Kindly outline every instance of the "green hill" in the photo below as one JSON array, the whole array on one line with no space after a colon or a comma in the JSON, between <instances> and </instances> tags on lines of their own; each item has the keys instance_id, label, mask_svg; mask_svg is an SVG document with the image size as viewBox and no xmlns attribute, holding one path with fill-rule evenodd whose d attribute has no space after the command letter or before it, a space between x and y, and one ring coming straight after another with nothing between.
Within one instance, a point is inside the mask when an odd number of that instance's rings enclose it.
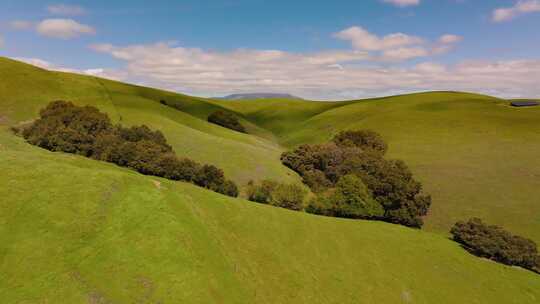
<instances>
[{"instance_id":1,"label":"green hill","mask_svg":"<svg viewBox=\"0 0 540 304\"><path fill-rule=\"evenodd\" d=\"M372 127L387 137L391 147L391 155L405 159L434 196L433 212L427 220L430 228L443 231L452 219L479 215L538 241L538 207L533 201L539 190L530 174L537 174L538 136L538 110L517 111L506 107L501 100L469 94L441 93L402 96L380 100L334 103L277 100L260 102L211 101L84 76L46 71L6 59L0 59L0 207L0 295L3 303L537 303L540 299L540 275L471 256L443 234L414 230L384 223L326 218L280 209L222 196L188 184L142 175L113 165L63 153L54 153L29 145L8 130L9 126L35 118L39 109L52 100L61 99L97 106L116 121L127 125L144 123L163 132L178 154L224 168L227 175L243 185L250 179L270 178L300 182L298 176L280 164L279 156L282 151L299 143L323 141L341 129L353 127ZM207 123L203 118L209 113L223 106L238 111L253 135L241 134ZM158 100L165 100L175 108L161 105Z\"/></svg>"},{"instance_id":2,"label":"green hill","mask_svg":"<svg viewBox=\"0 0 540 304\"><path fill-rule=\"evenodd\" d=\"M540 107L526 108L510 107L508 101L476 94L448 92L432 92L366 100L335 103L320 103L280 100L260 102L231 102L222 104L243 113L246 118L273 132L283 146L290 147L303 143L314 143L326 141L341 130L369 128L381 133L390 146L389 156L405 160L433 198L434 203L426 220L426 229L446 233L454 222L476 215L540 242Z\"/></svg>"}]
</instances>

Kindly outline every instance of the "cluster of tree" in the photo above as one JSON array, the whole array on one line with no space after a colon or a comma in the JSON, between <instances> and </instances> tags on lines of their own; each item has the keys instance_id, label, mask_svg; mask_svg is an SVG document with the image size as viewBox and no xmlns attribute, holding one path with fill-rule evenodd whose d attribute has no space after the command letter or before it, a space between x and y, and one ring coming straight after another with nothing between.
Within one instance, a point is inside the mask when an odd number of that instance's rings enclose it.
<instances>
[{"instance_id":1,"label":"cluster of tree","mask_svg":"<svg viewBox=\"0 0 540 304\"><path fill-rule=\"evenodd\" d=\"M383 217L384 211L382 205L373 198L369 190L359 177L351 174L341 177L337 183L335 188L319 195L311 201L305 211L310 213L328 216L359 219L379 219Z\"/></svg>"},{"instance_id":2,"label":"cluster of tree","mask_svg":"<svg viewBox=\"0 0 540 304\"><path fill-rule=\"evenodd\" d=\"M337 216L374 218L411 227L420 228L423 224L422 217L426 215L431 204L431 196L422 194L422 185L414 179L412 173L402 160L390 160L383 158L387 150L387 145L378 133L368 130L359 131L344 131L335 136L330 143L315 145L301 145L293 151L283 153L281 159L282 163L300 174L305 184L322 198L313 202L314 206L307 210ZM379 215L379 207L373 206L370 200L364 211L351 212L346 210L342 211L336 210L342 205L334 203L339 195L340 189L335 189L341 179L348 175L355 175L367 188L367 194L383 209L382 216ZM343 184L356 182L347 177ZM326 206L325 211L321 211L321 206Z\"/></svg>"},{"instance_id":3,"label":"cluster of tree","mask_svg":"<svg viewBox=\"0 0 540 304\"><path fill-rule=\"evenodd\" d=\"M304 201L307 193L303 188L295 184L288 184L280 183L269 180L264 180L258 183L251 181L248 183L247 194L249 200L252 201L298 211L304 209Z\"/></svg>"},{"instance_id":4,"label":"cluster of tree","mask_svg":"<svg viewBox=\"0 0 540 304\"><path fill-rule=\"evenodd\" d=\"M473 254L482 257L488 258L504 264L518 266L540 273L540 256L538 253L537 246L532 240L512 234L498 226L492 225L487 225L478 218L473 218L466 222L457 222L451 230L454 240L463 245L464 248Z\"/></svg>"},{"instance_id":5,"label":"cluster of tree","mask_svg":"<svg viewBox=\"0 0 540 304\"><path fill-rule=\"evenodd\" d=\"M152 131L145 125L126 128L119 125L112 125L108 116L97 109L89 106L79 107L70 102L56 101L40 111L40 118L27 127L22 132L23 137L30 143L52 151L58 151L77 154L98 160L110 162L122 166L131 168L143 174L158 176L173 180L187 181L214 191L234 197L238 196L238 188L232 181L225 179L223 171L211 165L203 165L186 158L178 158L160 131Z\"/></svg>"},{"instance_id":6,"label":"cluster of tree","mask_svg":"<svg viewBox=\"0 0 540 304\"><path fill-rule=\"evenodd\" d=\"M223 110L219 110L214 112L208 116L208 122L210 122L239 132L246 133L246 131L243 125L239 122L238 117L231 113Z\"/></svg>"}]
</instances>

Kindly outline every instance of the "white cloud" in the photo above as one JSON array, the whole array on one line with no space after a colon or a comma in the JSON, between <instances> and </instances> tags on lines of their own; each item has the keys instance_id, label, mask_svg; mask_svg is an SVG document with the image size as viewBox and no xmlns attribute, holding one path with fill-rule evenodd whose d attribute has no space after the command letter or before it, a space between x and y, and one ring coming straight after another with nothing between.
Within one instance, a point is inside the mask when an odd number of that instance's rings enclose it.
<instances>
[{"instance_id":1,"label":"white cloud","mask_svg":"<svg viewBox=\"0 0 540 304\"><path fill-rule=\"evenodd\" d=\"M13 57L12 59L24 62L41 68L54 70L54 65L47 61L37 58L17 57Z\"/></svg>"},{"instance_id":2,"label":"white cloud","mask_svg":"<svg viewBox=\"0 0 540 304\"><path fill-rule=\"evenodd\" d=\"M86 11L83 7L74 5L57 4L55 5L51 5L47 7L47 9L49 13L57 15L72 16L82 15L86 13Z\"/></svg>"},{"instance_id":3,"label":"white cloud","mask_svg":"<svg viewBox=\"0 0 540 304\"><path fill-rule=\"evenodd\" d=\"M392 4L401 7L420 5L420 0L382 0L383 2Z\"/></svg>"},{"instance_id":4,"label":"white cloud","mask_svg":"<svg viewBox=\"0 0 540 304\"><path fill-rule=\"evenodd\" d=\"M53 71L65 72L81 74L98 77L116 80L124 80L126 75L123 71L119 71L110 69L97 68L91 69L83 69L85 70L64 67L39 58L17 57L13 57L12 59L27 63L41 68Z\"/></svg>"},{"instance_id":5,"label":"white cloud","mask_svg":"<svg viewBox=\"0 0 540 304\"><path fill-rule=\"evenodd\" d=\"M514 6L510 7L505 7L499 8L494 10L492 14L492 21L497 22L503 22L511 20L515 18L524 14L536 12L540 12L540 0L521 0L516 2Z\"/></svg>"},{"instance_id":6,"label":"white cloud","mask_svg":"<svg viewBox=\"0 0 540 304\"><path fill-rule=\"evenodd\" d=\"M78 37L82 35L89 34L95 34L95 29L87 25L81 24L71 19L47 19L42 21L37 25L36 29L39 34L50 37L64 39L69 39Z\"/></svg>"},{"instance_id":7,"label":"white cloud","mask_svg":"<svg viewBox=\"0 0 540 304\"><path fill-rule=\"evenodd\" d=\"M4 47L4 43L5 44L3 36L0 35L0 48Z\"/></svg>"},{"instance_id":8,"label":"white cloud","mask_svg":"<svg viewBox=\"0 0 540 304\"><path fill-rule=\"evenodd\" d=\"M24 30L31 29L35 26L34 25L32 22L21 20L13 20L15 21L11 21L10 24L9 24L12 29L19 30Z\"/></svg>"},{"instance_id":9,"label":"white cloud","mask_svg":"<svg viewBox=\"0 0 540 304\"><path fill-rule=\"evenodd\" d=\"M540 95L537 81L540 77L540 60L520 60L493 62L472 61L451 65L428 62L409 67L381 65L377 64L379 58L370 56L364 52L354 51L336 51L305 54L271 50L238 50L230 52L220 52L175 46L169 43L157 43L148 45L134 45L123 47L111 45L95 45L93 49L125 62L124 75L130 81L195 95L212 96L242 92L286 92L313 99L343 99L385 95L396 93L431 90L456 90L482 92L511 97ZM387 56L404 57L423 55L421 49L403 50L399 48L385 51Z\"/></svg>"},{"instance_id":10,"label":"white cloud","mask_svg":"<svg viewBox=\"0 0 540 304\"><path fill-rule=\"evenodd\" d=\"M457 35L449 34L444 34L446 35L442 35L439 39L439 42L443 44L451 44L461 42L463 39L463 37Z\"/></svg>"},{"instance_id":11,"label":"white cloud","mask_svg":"<svg viewBox=\"0 0 540 304\"><path fill-rule=\"evenodd\" d=\"M373 60L394 62L407 60L416 58L443 54L453 49L453 45L464 39L460 36L451 34L442 35L435 43L430 43L423 38L402 33L393 33L380 37L359 26L353 26L337 33L333 36L339 39L349 41L354 49L378 53L378 56L370 56Z\"/></svg>"},{"instance_id":12,"label":"white cloud","mask_svg":"<svg viewBox=\"0 0 540 304\"><path fill-rule=\"evenodd\" d=\"M402 61L415 58L428 56L430 53L428 50L422 47L403 47L401 48L393 49L384 51L381 58L384 61Z\"/></svg>"},{"instance_id":13,"label":"white cloud","mask_svg":"<svg viewBox=\"0 0 540 304\"><path fill-rule=\"evenodd\" d=\"M395 33L387 35L383 37L379 37L371 33L365 29L359 26L354 26L337 33L333 36L342 40L350 41L353 47L360 50L377 51L417 44L421 44L424 42L422 38L401 33Z\"/></svg>"}]
</instances>

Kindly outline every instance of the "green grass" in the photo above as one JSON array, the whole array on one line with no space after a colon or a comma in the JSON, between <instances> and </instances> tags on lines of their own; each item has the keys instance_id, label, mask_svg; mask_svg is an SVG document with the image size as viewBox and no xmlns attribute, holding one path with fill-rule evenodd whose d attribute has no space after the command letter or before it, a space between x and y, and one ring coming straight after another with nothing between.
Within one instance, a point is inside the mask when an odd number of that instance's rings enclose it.
<instances>
[{"instance_id":1,"label":"green grass","mask_svg":"<svg viewBox=\"0 0 540 304\"><path fill-rule=\"evenodd\" d=\"M284 149L271 140L236 132L208 123L199 116L173 109L158 103L162 99L172 102L179 100L187 104L195 104L189 108L198 113L208 107L207 112L216 107L209 102L195 98L147 88L139 87L91 77L72 74L46 71L27 65L0 58L0 120L0 124L11 125L36 118L40 109L50 102L56 100L68 100L83 105L92 105L107 113L114 121L127 125L145 124L163 132L178 155L188 156L196 161L213 164L223 169L227 176L241 184L245 184L252 179L256 180L264 178L279 179L291 182L299 182L299 178L290 170L282 166L278 160ZM251 125L249 130L258 130L256 126Z\"/></svg>"},{"instance_id":2,"label":"green grass","mask_svg":"<svg viewBox=\"0 0 540 304\"><path fill-rule=\"evenodd\" d=\"M369 128L381 133L390 145L389 157L404 159L425 186L425 190L433 195L433 205L426 221L426 229L446 233L456 221L477 216L540 242L540 107L524 108L514 108L509 106L507 101L491 97L473 94L448 92L435 92L340 103L313 103L302 101L282 101L283 106L279 106L280 101L263 101L223 103L233 109L240 111L249 119L272 131L283 146L290 147L303 143L317 143L326 141L341 130Z\"/></svg>"},{"instance_id":3,"label":"green grass","mask_svg":"<svg viewBox=\"0 0 540 304\"><path fill-rule=\"evenodd\" d=\"M540 237L539 180L539 114L537 109L511 109L505 102L490 97L460 93L433 93L360 101L332 103L280 100L227 102L207 100L78 75L50 72L0 58L0 275L0 297L2 303L514 303L538 303L540 299L540 275L474 257L446 237L447 227L456 219L479 216L539 241ZM323 142L341 129L370 127L382 133L391 144L390 156L406 159L434 197L434 206L427 220L429 233L384 223L319 217L226 197L191 185L139 174L113 165L67 154L49 152L30 145L8 131L8 126L36 118L40 108L56 98L99 107L116 121L128 125L143 123L163 131L177 153L224 168L227 174L243 186L249 179L271 178L299 183L299 177L278 163L280 152L301 143ZM253 135L240 134L205 122L205 115L224 106L239 113ZM179 109L158 104L163 98Z\"/></svg>"},{"instance_id":4,"label":"green grass","mask_svg":"<svg viewBox=\"0 0 540 304\"><path fill-rule=\"evenodd\" d=\"M383 223L324 218L229 198L190 185L142 175L113 165L66 154L49 152L29 145L2 129L0 133L0 166L2 170L0 194L0 297L3 303L517 303L537 303L540 298L540 276L518 268L504 266L472 256L443 236Z\"/></svg>"}]
</instances>

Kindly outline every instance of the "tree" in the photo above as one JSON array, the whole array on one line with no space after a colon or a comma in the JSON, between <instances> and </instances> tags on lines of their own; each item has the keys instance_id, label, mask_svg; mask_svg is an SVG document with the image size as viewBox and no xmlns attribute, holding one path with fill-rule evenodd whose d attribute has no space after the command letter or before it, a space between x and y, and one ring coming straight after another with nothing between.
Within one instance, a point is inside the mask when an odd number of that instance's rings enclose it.
<instances>
[{"instance_id":1,"label":"tree","mask_svg":"<svg viewBox=\"0 0 540 304\"><path fill-rule=\"evenodd\" d=\"M470 252L475 255L491 259L504 264L520 266L540 273L540 257L538 253L537 246L532 240L521 237L522 236L513 235L499 226L484 224L480 218L473 218L465 222L457 222L451 230L454 240L462 245Z\"/></svg>"},{"instance_id":2,"label":"tree","mask_svg":"<svg viewBox=\"0 0 540 304\"><path fill-rule=\"evenodd\" d=\"M271 204L275 206L298 211L304 209L304 199L306 195L306 191L301 187L295 184L278 184L271 194Z\"/></svg>"},{"instance_id":3,"label":"tree","mask_svg":"<svg viewBox=\"0 0 540 304\"><path fill-rule=\"evenodd\" d=\"M422 217L426 215L431 204L431 196L423 194L421 183L416 180L404 162L400 160L388 160L383 157L388 147L381 136L372 131L365 130L361 131L346 131L339 134L329 143L314 145L302 145L293 150L282 154L281 160L284 165L299 173L305 183L316 193L325 193L329 189L336 188L340 179L347 175L354 175L358 176L377 202L384 208L384 215L376 218L386 221L411 227L420 228L423 224ZM308 209L319 213L336 213L331 210L323 210L333 204L323 194L320 199L312 201Z\"/></svg>"},{"instance_id":4,"label":"tree","mask_svg":"<svg viewBox=\"0 0 540 304\"><path fill-rule=\"evenodd\" d=\"M346 175L341 177L335 188L325 195L321 195L316 199L311 202L307 212L338 217L360 219L373 219L382 218L384 214L384 209L377 201L373 199L369 190L359 177L352 175Z\"/></svg>"},{"instance_id":5,"label":"tree","mask_svg":"<svg viewBox=\"0 0 540 304\"><path fill-rule=\"evenodd\" d=\"M221 170L211 165L201 165L189 159L178 159L165 137L160 131L154 131L144 125L126 128L119 125L113 127L107 115L92 107L79 107L70 102L58 101L50 104L40 111L40 118L30 125L22 130L23 137L30 143L52 151L59 151L78 154L98 160L111 162L121 166L131 168L143 174L164 177L170 179L191 182L217 192L232 196L238 196L238 189L232 181L226 180Z\"/></svg>"},{"instance_id":6,"label":"tree","mask_svg":"<svg viewBox=\"0 0 540 304\"><path fill-rule=\"evenodd\" d=\"M153 131L145 125L139 126L133 126L129 128L117 127L118 133L120 137L126 141L133 142L138 142L144 140L152 142L162 147L166 151L172 151L172 146L168 145L165 136L158 130Z\"/></svg>"},{"instance_id":7,"label":"tree","mask_svg":"<svg viewBox=\"0 0 540 304\"><path fill-rule=\"evenodd\" d=\"M237 117L233 114L229 112L227 112L223 110L219 110L215 112L214 112L208 116L208 121L215 124L240 132L245 133L246 131L244 127L239 121Z\"/></svg>"},{"instance_id":8,"label":"tree","mask_svg":"<svg viewBox=\"0 0 540 304\"><path fill-rule=\"evenodd\" d=\"M343 131L338 134L331 140L339 146L355 146L361 148L365 150L371 150L375 151L384 155L387 151L388 147L386 143L383 139L381 135L371 130L361 130L357 131Z\"/></svg>"},{"instance_id":9,"label":"tree","mask_svg":"<svg viewBox=\"0 0 540 304\"><path fill-rule=\"evenodd\" d=\"M96 108L90 107L79 107L70 102L60 101L55 101L40 111L40 118L23 130L23 137L30 143L52 151L60 151L77 154L85 156L92 156L92 150L96 137L99 133L109 132L112 128L109 118L104 114L99 112Z\"/></svg>"},{"instance_id":10,"label":"tree","mask_svg":"<svg viewBox=\"0 0 540 304\"><path fill-rule=\"evenodd\" d=\"M367 152L358 155L345 161L340 170L341 174L354 174L360 177L373 194L373 197L382 205L385 210L384 220L394 223L412 227L420 228L423 224L422 216L427 215L431 202L431 196L422 194L422 187L421 183L414 179L412 173L403 161L399 160L387 160L381 157L376 153L371 153Z\"/></svg>"},{"instance_id":11,"label":"tree","mask_svg":"<svg viewBox=\"0 0 540 304\"><path fill-rule=\"evenodd\" d=\"M259 185L252 181L248 182L247 192L247 196L250 201L256 202L264 204L270 204L272 200L272 193L277 187L278 183L270 180L262 180Z\"/></svg>"},{"instance_id":12,"label":"tree","mask_svg":"<svg viewBox=\"0 0 540 304\"><path fill-rule=\"evenodd\" d=\"M336 190L330 198L330 201L333 203L333 207L337 216L351 218L379 218L383 216L384 210L380 203L374 200L370 192L361 179L354 175L346 175L341 177L336 186Z\"/></svg>"},{"instance_id":13,"label":"tree","mask_svg":"<svg viewBox=\"0 0 540 304\"><path fill-rule=\"evenodd\" d=\"M298 211L304 209L304 200L307 193L303 188L295 184L284 184L269 180L264 180L257 184L252 181L248 184L247 194L250 201L252 201L264 204L269 204L275 206Z\"/></svg>"}]
</instances>

